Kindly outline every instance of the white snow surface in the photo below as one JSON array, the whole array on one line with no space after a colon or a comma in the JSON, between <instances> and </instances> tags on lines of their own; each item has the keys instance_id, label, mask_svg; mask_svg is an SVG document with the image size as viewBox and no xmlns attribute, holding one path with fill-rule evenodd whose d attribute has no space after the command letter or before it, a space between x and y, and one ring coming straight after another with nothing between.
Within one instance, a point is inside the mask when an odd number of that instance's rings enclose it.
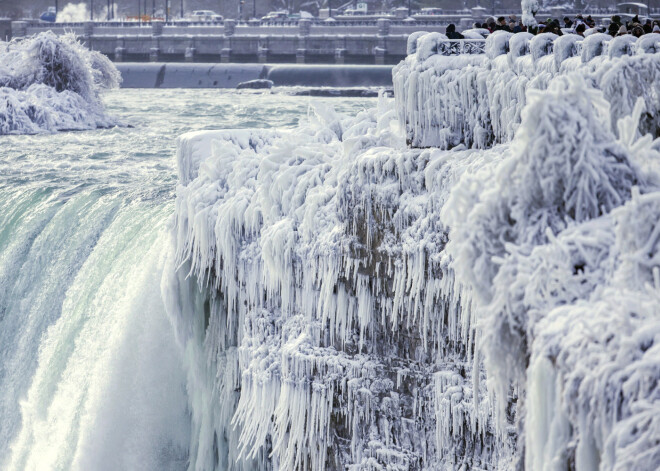
<instances>
[{"instance_id":1,"label":"white snow surface","mask_svg":"<svg viewBox=\"0 0 660 471\"><path fill-rule=\"evenodd\" d=\"M166 305L189 361L188 388L193 425L189 469L394 470L400 469L655 470L660 462L660 149L657 118L658 54L598 56L584 63L572 41L562 40L559 67L553 53L533 57L521 53L554 44L541 39L527 48L519 41L513 61L506 55L443 56L440 34L415 39L414 52L394 73L396 102L381 97L377 108L346 118L326 108L310 109L309 118L293 130L204 131L179 138L179 177L173 232L176 253L161 285Z\"/></svg>"},{"instance_id":2,"label":"white snow surface","mask_svg":"<svg viewBox=\"0 0 660 471\"><path fill-rule=\"evenodd\" d=\"M0 134L31 134L64 130L84 130L117 125L116 119L106 115L100 96L101 90L117 87L121 79L120 74L110 60L98 52L88 50L71 34L59 36L49 31L31 37L17 39L7 43L0 42Z\"/></svg>"}]
</instances>

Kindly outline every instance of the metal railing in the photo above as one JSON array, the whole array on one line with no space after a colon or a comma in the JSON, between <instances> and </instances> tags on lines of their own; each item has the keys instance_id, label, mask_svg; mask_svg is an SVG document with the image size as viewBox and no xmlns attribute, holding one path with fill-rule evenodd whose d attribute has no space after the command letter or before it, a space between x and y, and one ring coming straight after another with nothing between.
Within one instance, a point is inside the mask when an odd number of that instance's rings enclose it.
<instances>
[{"instance_id":1,"label":"metal railing","mask_svg":"<svg viewBox=\"0 0 660 471\"><path fill-rule=\"evenodd\" d=\"M451 55L458 55L467 54L471 55L476 54L485 54L485 48L486 40L474 39L459 39L457 40L447 40L438 42L437 47L437 54L446 56Z\"/></svg>"}]
</instances>

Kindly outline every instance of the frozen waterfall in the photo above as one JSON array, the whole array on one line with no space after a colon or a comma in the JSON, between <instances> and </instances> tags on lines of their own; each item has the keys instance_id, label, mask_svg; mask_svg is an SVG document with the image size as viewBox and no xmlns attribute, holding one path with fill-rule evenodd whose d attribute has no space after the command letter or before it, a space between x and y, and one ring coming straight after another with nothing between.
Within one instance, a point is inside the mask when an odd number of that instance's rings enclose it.
<instances>
[{"instance_id":1,"label":"frozen waterfall","mask_svg":"<svg viewBox=\"0 0 660 471\"><path fill-rule=\"evenodd\" d=\"M87 190L72 196L57 190L24 185L21 192L9 186L0 190L0 343L3 348L0 375L0 468L13 471L150 469L179 470L185 466L189 434L183 364L160 296L160 284L170 238L166 229L172 205L125 204L125 195Z\"/></svg>"}]
</instances>

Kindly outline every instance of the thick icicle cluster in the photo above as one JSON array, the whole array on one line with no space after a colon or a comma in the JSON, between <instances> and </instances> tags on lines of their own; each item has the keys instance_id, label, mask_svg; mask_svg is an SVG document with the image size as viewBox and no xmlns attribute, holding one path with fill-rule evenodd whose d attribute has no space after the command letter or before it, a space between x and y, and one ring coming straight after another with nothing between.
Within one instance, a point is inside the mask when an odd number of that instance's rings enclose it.
<instances>
[{"instance_id":1,"label":"thick icicle cluster","mask_svg":"<svg viewBox=\"0 0 660 471\"><path fill-rule=\"evenodd\" d=\"M545 90L553 77L575 71L602 91L612 110L611 120L614 127L618 116L630 114L638 97L643 97L647 105L647 117L642 123L643 131L660 136L660 63L655 52L660 46L660 34L649 34L635 42L628 37L612 38L608 35L595 34L584 39L576 35L555 36L549 32L536 36L526 33L513 34L499 31L486 38L486 54L464 55L445 55L436 52L446 50L447 39L441 35L428 34L410 38L409 50L415 51L396 67L393 74L399 121L405 124L408 143L415 147L437 147L448 149L462 143L471 147L484 148L511 140L520 123L521 113L526 104L526 92L530 89Z\"/></svg>"},{"instance_id":2,"label":"thick icicle cluster","mask_svg":"<svg viewBox=\"0 0 660 471\"><path fill-rule=\"evenodd\" d=\"M382 97L377 108L349 118L318 108L296 130L210 131L184 135L179 142L179 173L171 273L164 278L163 291L188 361L188 389L194 431L190 454L190 469L284 469L291 470L470 469L654 469L660 456L660 355L658 221L660 210L660 142L643 133L654 123L640 97L655 96L655 83L634 82L638 88L616 99L614 93L637 66L646 75L657 69L658 54L606 58L611 74L597 80L586 65L543 73L528 80L544 86L520 85L523 103L499 114L498 137L487 127L493 107L462 109L466 93L488 93L488 85L472 73L509 59L496 53L520 41L496 34L485 54L450 61L420 40L410 52L428 55L422 63L411 57L399 68L397 105ZM440 145L459 135L452 150L408 148L397 115L435 124L413 128ZM437 87L446 87L442 103L456 112L452 123L435 120L442 111L410 96L439 96ZM481 131L457 119L469 112L482 119ZM555 40L555 53L576 43ZM543 45L532 44L535 55L553 41L542 37Z\"/></svg>"},{"instance_id":3,"label":"thick icicle cluster","mask_svg":"<svg viewBox=\"0 0 660 471\"><path fill-rule=\"evenodd\" d=\"M345 119L325 110L316 110L309 123L293 131L225 131L188 134L179 140L180 185L177 198L176 233L178 277L166 281L165 290L186 348L197 348L191 391L207 391L191 399L194 427L200 431L192 443L191 469L213 469L214 455L219 457L218 469L251 469L268 461L283 469L341 469L349 464L361 469L426 469L441 462L475 464L489 461L495 452L487 395L472 392L481 385L480 371L472 371L472 346L469 308L440 255L447 240L445 230L431 206L442 207L442 182L455 180L455 170L437 179L437 199L429 197L424 171L432 154L404 148L396 127L393 103L383 98L379 108ZM203 292L195 295L198 283Z\"/></svg>"},{"instance_id":4,"label":"thick icicle cluster","mask_svg":"<svg viewBox=\"0 0 660 471\"><path fill-rule=\"evenodd\" d=\"M28 38L14 40L8 43L0 43L0 134L27 134L65 130L80 130L106 127L116 124L115 120L106 116L99 96L100 90L117 87L121 79L119 72L107 58L98 52L88 50L71 35L58 36L49 31Z\"/></svg>"}]
</instances>

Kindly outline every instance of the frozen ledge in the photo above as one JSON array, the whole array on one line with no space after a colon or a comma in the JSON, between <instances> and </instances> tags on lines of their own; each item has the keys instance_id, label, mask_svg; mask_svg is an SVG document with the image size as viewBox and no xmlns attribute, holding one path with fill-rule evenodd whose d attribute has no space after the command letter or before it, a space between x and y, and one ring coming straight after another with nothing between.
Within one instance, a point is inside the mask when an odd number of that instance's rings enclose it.
<instances>
[{"instance_id":1,"label":"frozen ledge","mask_svg":"<svg viewBox=\"0 0 660 471\"><path fill-rule=\"evenodd\" d=\"M247 130L230 130L200 131L185 133L178 138L177 147L177 164L180 184L186 185L198 176L199 168L205 159L211 158L219 152L225 155L239 155L242 151L247 150L257 153L274 139L281 136L284 132L276 130L265 130L259 129Z\"/></svg>"}]
</instances>

